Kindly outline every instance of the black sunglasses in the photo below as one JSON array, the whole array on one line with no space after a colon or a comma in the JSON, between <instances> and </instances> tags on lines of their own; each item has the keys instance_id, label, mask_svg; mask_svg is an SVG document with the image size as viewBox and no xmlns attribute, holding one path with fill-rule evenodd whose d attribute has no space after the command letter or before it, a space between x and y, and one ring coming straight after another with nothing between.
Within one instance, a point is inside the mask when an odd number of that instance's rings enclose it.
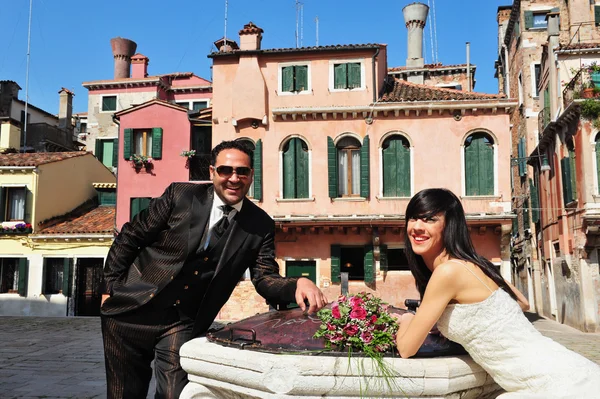
<instances>
[{"instance_id":1,"label":"black sunglasses","mask_svg":"<svg viewBox=\"0 0 600 399\"><path fill-rule=\"evenodd\" d=\"M235 172L238 176L239 177L246 177L250 175L252 169L249 167L235 167L235 168L231 166L222 165L215 168L219 176L223 177L227 177L230 176Z\"/></svg>"}]
</instances>

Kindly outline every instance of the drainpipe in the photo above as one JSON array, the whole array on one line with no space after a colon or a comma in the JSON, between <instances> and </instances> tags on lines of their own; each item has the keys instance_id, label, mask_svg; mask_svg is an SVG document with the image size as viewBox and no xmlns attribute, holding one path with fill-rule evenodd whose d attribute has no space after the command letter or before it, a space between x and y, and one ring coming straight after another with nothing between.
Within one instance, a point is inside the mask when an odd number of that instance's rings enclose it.
<instances>
[{"instance_id":1,"label":"drainpipe","mask_svg":"<svg viewBox=\"0 0 600 399\"><path fill-rule=\"evenodd\" d=\"M508 66L509 62L508 55L509 57L508 50L508 49L505 43L504 44L503 42L502 47L504 50L505 58L504 56L505 62L504 64L503 62L503 66L505 74L505 78L506 94L507 98L510 98L510 72Z\"/></svg>"},{"instance_id":2,"label":"drainpipe","mask_svg":"<svg viewBox=\"0 0 600 399\"><path fill-rule=\"evenodd\" d=\"M470 66L470 42L466 42L466 61L467 67L466 65L467 73L467 84L468 88L467 91L470 92L472 91L471 75Z\"/></svg>"},{"instance_id":3,"label":"drainpipe","mask_svg":"<svg viewBox=\"0 0 600 399\"><path fill-rule=\"evenodd\" d=\"M116 171L117 183L115 191L115 198L116 196L115 205L115 216L113 232L113 238L115 233L118 234L119 232L117 228L116 216L118 209L118 186L119 188L118 181L118 167L117 165ZM113 123L117 124L118 130L117 136L118 138L118 142L122 142L120 135L120 122L118 118L117 119L114 113L112 116ZM120 159L120 154L118 154L116 159ZM116 151L119 152L119 148L117 147Z\"/></svg>"},{"instance_id":4,"label":"drainpipe","mask_svg":"<svg viewBox=\"0 0 600 399\"><path fill-rule=\"evenodd\" d=\"M380 52L380 48L378 47L372 57L372 74L373 94L373 103L377 103L378 93L376 85L376 71L375 60L379 53Z\"/></svg>"}]
</instances>

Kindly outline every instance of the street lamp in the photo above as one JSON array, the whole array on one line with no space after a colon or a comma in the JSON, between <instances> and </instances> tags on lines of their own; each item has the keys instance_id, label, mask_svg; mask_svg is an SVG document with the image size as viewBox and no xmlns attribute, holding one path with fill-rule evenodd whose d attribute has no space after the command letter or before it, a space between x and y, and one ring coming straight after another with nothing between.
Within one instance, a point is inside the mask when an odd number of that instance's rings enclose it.
<instances>
[{"instance_id":1,"label":"street lamp","mask_svg":"<svg viewBox=\"0 0 600 399\"><path fill-rule=\"evenodd\" d=\"M546 171L550 171L551 169L547 156L545 154L543 155L535 155L527 157L511 157L511 164L512 166L519 165L520 162L527 161L534 158L541 158L541 160L540 171L544 172Z\"/></svg>"}]
</instances>

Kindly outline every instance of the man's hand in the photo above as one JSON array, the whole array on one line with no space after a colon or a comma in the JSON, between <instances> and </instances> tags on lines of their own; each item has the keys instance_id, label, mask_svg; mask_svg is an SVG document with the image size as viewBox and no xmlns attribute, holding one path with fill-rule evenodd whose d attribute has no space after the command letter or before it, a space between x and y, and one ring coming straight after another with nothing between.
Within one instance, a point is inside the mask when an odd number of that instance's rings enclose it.
<instances>
[{"instance_id":1,"label":"man's hand","mask_svg":"<svg viewBox=\"0 0 600 399\"><path fill-rule=\"evenodd\" d=\"M101 302L100 306L104 305L102 304L111 296L108 294L102 294L101 298Z\"/></svg>"},{"instance_id":2,"label":"man's hand","mask_svg":"<svg viewBox=\"0 0 600 399\"><path fill-rule=\"evenodd\" d=\"M320 289L310 280L306 278L300 278L297 282L297 286L295 294L296 302L303 311L310 313L314 313L325 306L328 302L327 299ZM304 300L308 300L309 304L308 310Z\"/></svg>"}]
</instances>

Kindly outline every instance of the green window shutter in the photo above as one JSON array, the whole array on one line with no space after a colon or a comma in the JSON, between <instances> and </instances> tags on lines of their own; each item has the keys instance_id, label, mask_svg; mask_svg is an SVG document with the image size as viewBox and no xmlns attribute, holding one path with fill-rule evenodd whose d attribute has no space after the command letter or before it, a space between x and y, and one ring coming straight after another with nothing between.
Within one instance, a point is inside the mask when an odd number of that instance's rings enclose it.
<instances>
[{"instance_id":1,"label":"green window shutter","mask_svg":"<svg viewBox=\"0 0 600 399\"><path fill-rule=\"evenodd\" d=\"M18 293L20 296L27 297L28 285L28 262L27 258L18 258Z\"/></svg>"},{"instance_id":2,"label":"green window shutter","mask_svg":"<svg viewBox=\"0 0 600 399\"><path fill-rule=\"evenodd\" d=\"M388 263L387 258L388 260L387 253L387 245L382 244L382 245L378 246L380 247L380 269L383 273L388 271Z\"/></svg>"},{"instance_id":3,"label":"green window shutter","mask_svg":"<svg viewBox=\"0 0 600 399\"><path fill-rule=\"evenodd\" d=\"M513 218L512 221L512 236L516 236L518 233L518 214L513 211L513 213L515 216L514 220Z\"/></svg>"},{"instance_id":4,"label":"green window shutter","mask_svg":"<svg viewBox=\"0 0 600 399\"><path fill-rule=\"evenodd\" d=\"M116 168L118 165L118 154L119 150L118 143L118 138L114 138L116 139L113 139L113 147L112 162L112 166Z\"/></svg>"},{"instance_id":5,"label":"green window shutter","mask_svg":"<svg viewBox=\"0 0 600 399\"><path fill-rule=\"evenodd\" d=\"M296 198L309 198L309 178L308 155L308 149L305 143L300 139L294 139L298 141L297 142L295 152L296 150L295 161L296 159L295 168L295 181L296 183L295 188L296 194Z\"/></svg>"},{"instance_id":6,"label":"green window shutter","mask_svg":"<svg viewBox=\"0 0 600 399\"><path fill-rule=\"evenodd\" d=\"M302 65L300 66L295 66L295 82L294 89L297 91L303 91L308 90L308 65Z\"/></svg>"},{"instance_id":7,"label":"green window shutter","mask_svg":"<svg viewBox=\"0 0 600 399\"><path fill-rule=\"evenodd\" d=\"M600 5L595 5L594 7L594 11L595 23L597 26L600 25Z\"/></svg>"},{"instance_id":8,"label":"green window shutter","mask_svg":"<svg viewBox=\"0 0 600 399\"><path fill-rule=\"evenodd\" d=\"M296 198L296 168L295 170L296 162L296 138L292 138L288 143L287 151L284 152L283 157L283 176L284 180L283 191L283 198Z\"/></svg>"},{"instance_id":9,"label":"green window shutter","mask_svg":"<svg viewBox=\"0 0 600 399\"><path fill-rule=\"evenodd\" d=\"M152 158L155 159L161 159L162 157L162 145L163 129L159 127L154 127L156 128L152 128Z\"/></svg>"},{"instance_id":10,"label":"green window shutter","mask_svg":"<svg viewBox=\"0 0 600 399\"><path fill-rule=\"evenodd\" d=\"M103 141L99 139L96 139L95 142L95 157L102 162L103 154Z\"/></svg>"},{"instance_id":11,"label":"green window shutter","mask_svg":"<svg viewBox=\"0 0 600 399\"><path fill-rule=\"evenodd\" d=\"M255 144L255 149L253 155L254 182L254 193L253 198L258 201L262 200L262 180L263 175L262 166L262 141L260 138Z\"/></svg>"},{"instance_id":12,"label":"green window shutter","mask_svg":"<svg viewBox=\"0 0 600 399\"><path fill-rule=\"evenodd\" d=\"M400 139L396 141L396 150L397 166L398 170L397 174L396 191L396 196L401 197L411 197L411 180L410 157L410 149L407 141L405 141Z\"/></svg>"},{"instance_id":13,"label":"green window shutter","mask_svg":"<svg viewBox=\"0 0 600 399\"><path fill-rule=\"evenodd\" d=\"M361 172L360 195L364 198L368 198L370 193L370 186L369 165L370 167L369 158L370 141L368 135L366 135L363 140L363 143L360 150L360 162Z\"/></svg>"},{"instance_id":14,"label":"green window shutter","mask_svg":"<svg viewBox=\"0 0 600 399\"><path fill-rule=\"evenodd\" d=\"M144 197L140 197L138 198L131 198L131 207L130 220L133 220L135 216L143 210L147 208L150 202L151 198Z\"/></svg>"},{"instance_id":15,"label":"green window shutter","mask_svg":"<svg viewBox=\"0 0 600 399\"><path fill-rule=\"evenodd\" d=\"M283 67L282 70L282 89L281 87L282 92L292 92L294 89L294 68L293 66L289 66L287 67Z\"/></svg>"},{"instance_id":16,"label":"green window shutter","mask_svg":"<svg viewBox=\"0 0 600 399\"><path fill-rule=\"evenodd\" d=\"M24 192L24 220L25 223L31 222L31 214L33 206L33 203L31 207L28 206L29 196L32 193L27 189L29 188L25 187Z\"/></svg>"},{"instance_id":17,"label":"green window shutter","mask_svg":"<svg viewBox=\"0 0 600 399\"><path fill-rule=\"evenodd\" d=\"M539 195L537 187L535 187L532 179L530 177L529 181L530 195L532 212L531 214L533 223L537 223L539 221L540 209L539 211L540 206L539 201Z\"/></svg>"},{"instance_id":18,"label":"green window shutter","mask_svg":"<svg viewBox=\"0 0 600 399\"><path fill-rule=\"evenodd\" d=\"M125 160L129 160L132 154L133 134L133 129L126 128L123 131L124 155L123 156Z\"/></svg>"},{"instance_id":19,"label":"green window shutter","mask_svg":"<svg viewBox=\"0 0 600 399\"><path fill-rule=\"evenodd\" d=\"M465 163L466 195L474 196L475 195L493 195L494 190L493 151L491 144L486 143L486 138L482 135L477 134L472 137L470 145L465 148Z\"/></svg>"},{"instance_id":20,"label":"green window shutter","mask_svg":"<svg viewBox=\"0 0 600 399\"><path fill-rule=\"evenodd\" d=\"M47 292L47 259L45 258L43 258L42 271L42 281L41 294L46 294Z\"/></svg>"},{"instance_id":21,"label":"green window shutter","mask_svg":"<svg viewBox=\"0 0 600 399\"><path fill-rule=\"evenodd\" d=\"M62 292L64 296L69 297L72 295L72 258L64 258L63 269L63 279Z\"/></svg>"},{"instance_id":22,"label":"green window shutter","mask_svg":"<svg viewBox=\"0 0 600 399\"><path fill-rule=\"evenodd\" d=\"M575 152L571 150L569 151L570 171L570 181L572 192L572 200L576 200L577 198L577 190L576 169L576 159Z\"/></svg>"},{"instance_id":23,"label":"green window shutter","mask_svg":"<svg viewBox=\"0 0 600 399\"><path fill-rule=\"evenodd\" d=\"M514 34L513 34L516 40L517 38L517 41L520 37L520 26L519 21L515 21L513 31L514 29Z\"/></svg>"},{"instance_id":24,"label":"green window shutter","mask_svg":"<svg viewBox=\"0 0 600 399\"><path fill-rule=\"evenodd\" d=\"M328 161L328 175L329 193L329 197L334 198L338 197L338 192L337 153L335 145L331 137L327 137Z\"/></svg>"},{"instance_id":25,"label":"green window shutter","mask_svg":"<svg viewBox=\"0 0 600 399\"><path fill-rule=\"evenodd\" d=\"M375 276L374 266L373 245L365 245L364 264L364 279L365 283L373 283L375 280L374 276Z\"/></svg>"},{"instance_id":26,"label":"green window shutter","mask_svg":"<svg viewBox=\"0 0 600 399\"><path fill-rule=\"evenodd\" d=\"M525 156L526 158L525 140L524 138L520 138L518 144L518 162L519 174L521 177L525 175L526 169L526 163Z\"/></svg>"},{"instance_id":27,"label":"green window shutter","mask_svg":"<svg viewBox=\"0 0 600 399\"><path fill-rule=\"evenodd\" d=\"M338 65L334 65L334 89L345 89L348 87L347 84L347 64L336 64Z\"/></svg>"},{"instance_id":28,"label":"green window shutter","mask_svg":"<svg viewBox=\"0 0 600 399\"><path fill-rule=\"evenodd\" d=\"M533 17L533 12L531 11L526 11L524 12L525 28L526 30L532 28L534 24Z\"/></svg>"},{"instance_id":29,"label":"green window shutter","mask_svg":"<svg viewBox=\"0 0 600 399\"><path fill-rule=\"evenodd\" d=\"M348 88L352 89L353 88L360 88L361 86L361 64L359 63L349 63L347 67L348 75Z\"/></svg>"},{"instance_id":30,"label":"green window shutter","mask_svg":"<svg viewBox=\"0 0 600 399\"><path fill-rule=\"evenodd\" d=\"M529 199L525 199L522 206L523 208L523 228L525 229L529 228L530 219L529 218L529 203L530 205Z\"/></svg>"},{"instance_id":31,"label":"green window shutter","mask_svg":"<svg viewBox=\"0 0 600 399\"><path fill-rule=\"evenodd\" d=\"M560 162L561 164L561 170L563 198L565 206L572 201L572 196L571 183L570 160L567 158L562 158Z\"/></svg>"},{"instance_id":32,"label":"green window shutter","mask_svg":"<svg viewBox=\"0 0 600 399\"><path fill-rule=\"evenodd\" d=\"M331 254L330 258L331 264L331 283L339 283L341 280L340 276L341 270L340 271L341 255L341 245L331 245Z\"/></svg>"},{"instance_id":33,"label":"green window shutter","mask_svg":"<svg viewBox=\"0 0 600 399\"><path fill-rule=\"evenodd\" d=\"M383 149L383 193L384 197L394 197L398 196L398 190L397 186L399 170L398 165L399 160L397 157L396 147L398 143L398 139L391 139L387 148Z\"/></svg>"}]
</instances>

